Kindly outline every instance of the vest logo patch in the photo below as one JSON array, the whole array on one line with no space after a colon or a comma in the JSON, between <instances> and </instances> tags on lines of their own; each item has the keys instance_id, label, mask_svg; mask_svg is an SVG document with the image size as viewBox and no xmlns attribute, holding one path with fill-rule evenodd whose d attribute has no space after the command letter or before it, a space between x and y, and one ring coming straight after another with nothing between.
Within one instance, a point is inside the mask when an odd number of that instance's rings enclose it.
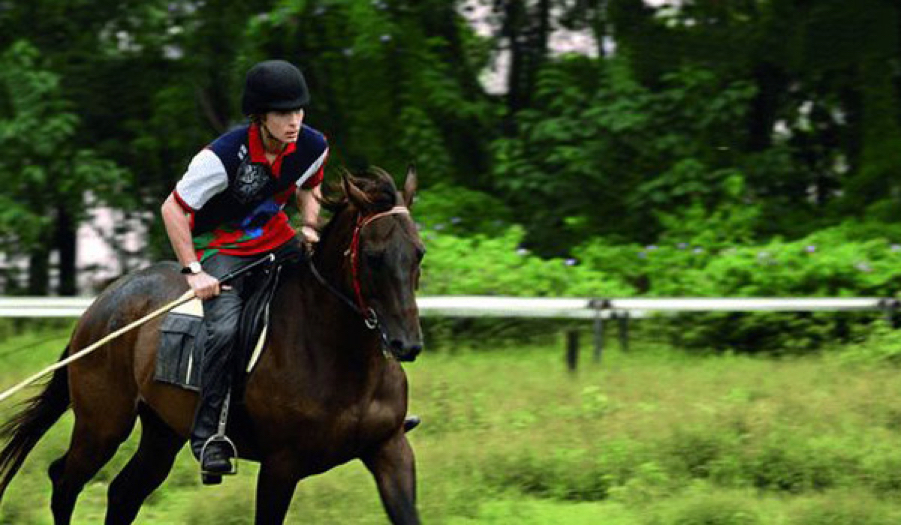
<instances>
[{"instance_id":1,"label":"vest logo patch","mask_svg":"<svg viewBox=\"0 0 901 525\"><path fill-rule=\"evenodd\" d=\"M267 168L262 165L249 162L247 158L238 168L234 183L232 188L234 197L243 205L251 204L266 196L266 190L270 183L270 175Z\"/></svg>"}]
</instances>

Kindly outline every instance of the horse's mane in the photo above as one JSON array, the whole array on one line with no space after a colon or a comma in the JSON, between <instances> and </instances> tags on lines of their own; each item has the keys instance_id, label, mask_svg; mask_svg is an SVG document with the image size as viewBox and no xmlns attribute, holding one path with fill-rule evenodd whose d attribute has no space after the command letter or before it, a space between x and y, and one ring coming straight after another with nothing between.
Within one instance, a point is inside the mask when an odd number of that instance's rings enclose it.
<instances>
[{"instance_id":1,"label":"horse's mane","mask_svg":"<svg viewBox=\"0 0 901 525\"><path fill-rule=\"evenodd\" d=\"M320 236L322 243L334 234L339 217L347 211L357 207L357 204L348 197L348 184L359 190L358 197L362 197L360 212L364 214L377 213L390 210L397 202L398 192L392 177L385 171L377 167L371 167L365 170L353 174L346 169L342 169L341 178L337 181L325 186L321 202L323 209L330 213L330 218L322 228ZM318 249L317 254L323 254Z\"/></svg>"},{"instance_id":2,"label":"horse's mane","mask_svg":"<svg viewBox=\"0 0 901 525\"><path fill-rule=\"evenodd\" d=\"M397 197L397 190L391 175L379 167L370 167L354 174L343 168L340 180L328 186L321 202L324 208L335 216L349 206L350 202L346 193L345 180L360 190L365 197L365 210L360 210L369 213L376 213L389 210L395 205Z\"/></svg>"}]
</instances>

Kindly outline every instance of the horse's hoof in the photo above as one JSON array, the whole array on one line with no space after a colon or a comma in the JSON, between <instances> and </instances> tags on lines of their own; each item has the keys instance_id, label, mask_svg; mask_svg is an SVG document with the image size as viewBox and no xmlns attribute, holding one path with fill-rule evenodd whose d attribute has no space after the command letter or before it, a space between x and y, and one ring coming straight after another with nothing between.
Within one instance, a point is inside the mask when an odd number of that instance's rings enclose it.
<instances>
[{"instance_id":1,"label":"horse's hoof","mask_svg":"<svg viewBox=\"0 0 901 525\"><path fill-rule=\"evenodd\" d=\"M421 418L415 415L411 415L404 419L403 429L404 428L404 433L409 432L418 427L421 422Z\"/></svg>"},{"instance_id":2,"label":"horse's hoof","mask_svg":"<svg viewBox=\"0 0 901 525\"><path fill-rule=\"evenodd\" d=\"M222 475L206 473L201 473L201 480L204 485L217 485L222 483Z\"/></svg>"}]
</instances>

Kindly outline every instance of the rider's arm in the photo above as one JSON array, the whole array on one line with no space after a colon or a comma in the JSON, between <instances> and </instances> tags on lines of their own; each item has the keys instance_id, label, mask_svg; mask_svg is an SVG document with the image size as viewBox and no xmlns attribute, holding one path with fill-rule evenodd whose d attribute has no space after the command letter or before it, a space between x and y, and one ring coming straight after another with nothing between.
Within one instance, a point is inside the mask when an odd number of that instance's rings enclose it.
<instances>
[{"instance_id":1,"label":"rider's arm","mask_svg":"<svg viewBox=\"0 0 901 525\"><path fill-rule=\"evenodd\" d=\"M161 207L161 212L166 231L177 258L183 267L197 260L193 244L189 216L178 203L175 198L174 194L170 194Z\"/></svg>"},{"instance_id":2,"label":"rider's arm","mask_svg":"<svg viewBox=\"0 0 901 525\"><path fill-rule=\"evenodd\" d=\"M226 189L228 185L228 177L224 166L218 156L210 148L204 148L193 158L186 172L176 185L175 189L163 204L161 211L166 231L180 263L184 266L198 260L193 246L191 215L194 211L199 210L214 196ZM202 300L218 295L220 289L218 280L204 272L192 274L186 276L189 285Z\"/></svg>"},{"instance_id":3,"label":"rider's arm","mask_svg":"<svg viewBox=\"0 0 901 525\"><path fill-rule=\"evenodd\" d=\"M299 187L296 192L297 205L301 213L303 226L301 230L302 235L305 241L309 243L314 243L319 241L318 228L319 220L321 192L320 184L310 189Z\"/></svg>"},{"instance_id":4,"label":"rider's arm","mask_svg":"<svg viewBox=\"0 0 901 525\"><path fill-rule=\"evenodd\" d=\"M180 264L184 267L197 260L193 245L189 217L175 199L174 194L170 194L161 208L162 217L168 237ZM186 276L189 285L199 298L206 299L219 294L220 288L218 280L202 271L198 274L190 274Z\"/></svg>"}]
</instances>

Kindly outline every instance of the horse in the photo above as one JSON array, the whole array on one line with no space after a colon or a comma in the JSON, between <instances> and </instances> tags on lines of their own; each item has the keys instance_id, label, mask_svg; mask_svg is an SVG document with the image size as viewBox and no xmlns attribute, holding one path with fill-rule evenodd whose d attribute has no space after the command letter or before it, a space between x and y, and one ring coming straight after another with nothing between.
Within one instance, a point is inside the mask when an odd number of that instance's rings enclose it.
<instances>
[{"instance_id":1,"label":"horse","mask_svg":"<svg viewBox=\"0 0 901 525\"><path fill-rule=\"evenodd\" d=\"M418 181L414 167L408 169L402 192L398 191L390 175L379 169L343 174L334 196L322 203L333 215L324 228L310 263L285 267L271 303L267 347L244 384L244 423L229 430L241 458L260 462L256 493L255 524L260 525L282 524L299 480L359 458L374 477L386 515L393 524L419 524L416 502L415 458L404 429L408 396L408 382L399 361L413 361L422 349L422 334L415 297L424 247L409 212ZM109 486L105 524L132 524L146 498L165 480L190 431L197 398L196 393L153 380L161 320L156 319L56 371L49 382L3 427L9 441L0 453L0 498L34 445L71 406L74 424L68 451L47 469L52 483L51 507L55 525L69 524L79 493L130 434L138 418L142 422L138 450ZM175 262L158 263L121 278L99 295L78 322L61 359L183 294L188 287Z\"/></svg>"}]
</instances>

